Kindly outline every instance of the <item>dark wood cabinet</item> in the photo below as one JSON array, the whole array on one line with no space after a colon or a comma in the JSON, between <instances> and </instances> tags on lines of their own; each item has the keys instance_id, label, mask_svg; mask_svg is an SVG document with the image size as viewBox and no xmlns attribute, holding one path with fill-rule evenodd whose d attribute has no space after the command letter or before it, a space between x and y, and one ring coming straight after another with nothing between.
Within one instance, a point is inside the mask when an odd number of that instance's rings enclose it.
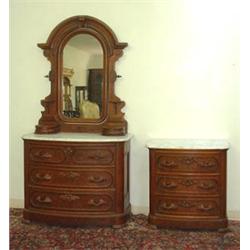
<instances>
[{"instance_id":1,"label":"dark wood cabinet","mask_svg":"<svg viewBox=\"0 0 250 250\"><path fill-rule=\"evenodd\" d=\"M103 69L98 69L89 69L88 84L88 100L97 104L98 104L101 113L102 109L103 100L102 102L103 95L102 93L103 79Z\"/></svg>"},{"instance_id":2,"label":"dark wood cabinet","mask_svg":"<svg viewBox=\"0 0 250 250\"><path fill-rule=\"evenodd\" d=\"M150 156L150 204L149 223L162 227L192 229L215 229L227 227L226 204L226 158L227 146L217 147L211 146L191 148L181 146L175 147L170 143L165 147L149 146Z\"/></svg>"},{"instance_id":3,"label":"dark wood cabinet","mask_svg":"<svg viewBox=\"0 0 250 250\"><path fill-rule=\"evenodd\" d=\"M49 135L31 135L24 136L25 162L25 201L24 218L28 220L48 223L52 224L75 225L109 225L118 226L125 223L126 219L130 212L129 191L129 163L130 137L129 135L114 139L110 137L97 141L89 141L78 139L76 141L72 140L55 139L56 135L52 141ZM79 136L85 138L85 133Z\"/></svg>"}]
</instances>

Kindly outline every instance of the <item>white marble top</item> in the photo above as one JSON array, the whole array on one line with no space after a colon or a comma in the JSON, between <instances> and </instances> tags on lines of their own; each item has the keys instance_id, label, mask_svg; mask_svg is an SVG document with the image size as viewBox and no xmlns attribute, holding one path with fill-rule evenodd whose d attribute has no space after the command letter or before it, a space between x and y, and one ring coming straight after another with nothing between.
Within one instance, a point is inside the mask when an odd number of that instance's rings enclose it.
<instances>
[{"instance_id":1,"label":"white marble top","mask_svg":"<svg viewBox=\"0 0 250 250\"><path fill-rule=\"evenodd\" d=\"M227 140L218 139L220 140L210 139L150 139L146 144L147 148L167 149L227 149L231 146Z\"/></svg>"},{"instance_id":2,"label":"white marble top","mask_svg":"<svg viewBox=\"0 0 250 250\"><path fill-rule=\"evenodd\" d=\"M59 132L61 133L49 134L35 134L33 133L22 136L23 139L37 140L54 141L59 141L80 142L118 142L127 141L131 139L132 138L132 134L128 134L123 136L105 136L100 134L88 133L73 133Z\"/></svg>"}]
</instances>

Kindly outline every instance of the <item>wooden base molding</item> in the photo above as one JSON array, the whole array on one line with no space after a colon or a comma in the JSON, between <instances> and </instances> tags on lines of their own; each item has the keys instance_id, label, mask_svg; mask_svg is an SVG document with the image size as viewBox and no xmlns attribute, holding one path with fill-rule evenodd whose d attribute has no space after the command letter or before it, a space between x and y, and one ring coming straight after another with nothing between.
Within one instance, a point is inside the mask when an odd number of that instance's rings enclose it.
<instances>
[{"instance_id":1,"label":"wooden base molding","mask_svg":"<svg viewBox=\"0 0 250 250\"><path fill-rule=\"evenodd\" d=\"M87 225L102 226L116 226L123 225L129 217L130 213L130 207L128 207L124 213L118 214L108 214L110 215L100 213L96 214L91 213L63 212L58 213L56 212L34 211L24 209L23 214L25 219L29 221L34 221L53 225L57 225L80 226Z\"/></svg>"},{"instance_id":2,"label":"wooden base molding","mask_svg":"<svg viewBox=\"0 0 250 250\"><path fill-rule=\"evenodd\" d=\"M148 215L149 213L149 207L145 206L140 206L131 204L131 213L134 214L141 214ZM22 199L10 199L10 204L9 202L10 208L24 208L24 200ZM240 211L236 210L231 210L227 211L228 218L229 220L233 220L240 221Z\"/></svg>"},{"instance_id":3,"label":"wooden base molding","mask_svg":"<svg viewBox=\"0 0 250 250\"><path fill-rule=\"evenodd\" d=\"M199 218L198 217L194 218L190 217L184 217L182 218L173 216L173 218L161 216L163 217L149 215L149 223L156 225L159 227L177 228L188 229L214 229L223 228L227 227L228 223L227 219L223 219L213 218L208 219L203 217Z\"/></svg>"}]
</instances>

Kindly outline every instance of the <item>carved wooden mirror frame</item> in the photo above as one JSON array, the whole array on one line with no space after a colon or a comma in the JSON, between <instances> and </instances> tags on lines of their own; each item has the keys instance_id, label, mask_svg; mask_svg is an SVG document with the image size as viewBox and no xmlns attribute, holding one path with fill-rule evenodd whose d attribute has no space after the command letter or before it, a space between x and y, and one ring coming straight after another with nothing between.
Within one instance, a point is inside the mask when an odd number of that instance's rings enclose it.
<instances>
[{"instance_id":1,"label":"carved wooden mirror frame","mask_svg":"<svg viewBox=\"0 0 250 250\"><path fill-rule=\"evenodd\" d=\"M75 16L65 20L56 26L49 36L46 43L39 43L37 46L44 50L44 56L51 62L51 69L49 73L49 79L51 82L51 89L50 93L41 103L45 110L41 112L42 115L36 128L35 133L44 134L62 132L77 132L100 133L104 135L123 135L127 133L127 122L124 118L124 113L120 110L125 106L125 102L120 100L114 93L114 84L117 76L115 70L115 62L123 55L123 50L127 45L127 43L119 43L113 31L103 22L93 17L87 16ZM103 119L96 121L80 121L63 119L61 112L61 80L63 69L62 58L63 48L66 42L72 37L78 34L88 34L93 36L99 41L103 49L104 63L103 61L104 71L104 106L105 104Z\"/></svg>"}]
</instances>

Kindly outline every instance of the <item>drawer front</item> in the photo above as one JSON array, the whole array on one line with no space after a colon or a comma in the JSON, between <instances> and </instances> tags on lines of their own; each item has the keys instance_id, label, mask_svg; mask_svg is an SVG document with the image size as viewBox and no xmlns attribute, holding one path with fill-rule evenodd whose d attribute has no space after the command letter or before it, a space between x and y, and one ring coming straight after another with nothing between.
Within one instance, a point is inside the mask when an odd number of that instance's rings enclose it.
<instances>
[{"instance_id":1,"label":"drawer front","mask_svg":"<svg viewBox=\"0 0 250 250\"><path fill-rule=\"evenodd\" d=\"M190 215L199 216L214 216L219 215L220 204L218 198L209 199L205 198L195 198L197 199L191 198L184 198L186 197L178 198L173 198L157 197L156 200L156 213L168 215L181 215L186 216Z\"/></svg>"},{"instance_id":2,"label":"drawer front","mask_svg":"<svg viewBox=\"0 0 250 250\"><path fill-rule=\"evenodd\" d=\"M156 164L157 172L218 172L219 170L219 160L218 155L214 154L201 154L183 153L178 154L178 153L174 154L168 153L158 153L160 154L156 154Z\"/></svg>"},{"instance_id":3,"label":"drawer front","mask_svg":"<svg viewBox=\"0 0 250 250\"><path fill-rule=\"evenodd\" d=\"M80 169L75 170L71 169L52 169L36 167L37 168L30 168L29 178L29 182L31 185L35 185L53 187L63 187L68 188L66 187L75 188L110 188L114 187L114 169L106 169L104 170L95 168L90 170Z\"/></svg>"},{"instance_id":4,"label":"drawer front","mask_svg":"<svg viewBox=\"0 0 250 250\"><path fill-rule=\"evenodd\" d=\"M73 192L57 192L59 191L54 192L34 190L30 190L30 206L34 208L45 209L65 210L87 212L89 211L94 212L110 212L114 210L114 205L113 194L107 193L97 194L99 193Z\"/></svg>"},{"instance_id":5,"label":"drawer front","mask_svg":"<svg viewBox=\"0 0 250 250\"><path fill-rule=\"evenodd\" d=\"M114 160L115 150L113 147L107 148L89 148L91 149L84 147L74 147L72 151L72 160L74 164L79 165L110 165L114 163Z\"/></svg>"},{"instance_id":6,"label":"drawer front","mask_svg":"<svg viewBox=\"0 0 250 250\"><path fill-rule=\"evenodd\" d=\"M63 147L44 146L33 146L35 147L31 147L29 154L29 160L32 162L39 162L48 163L59 164L65 162L66 158L66 152Z\"/></svg>"},{"instance_id":7,"label":"drawer front","mask_svg":"<svg viewBox=\"0 0 250 250\"><path fill-rule=\"evenodd\" d=\"M57 145L52 145L40 143L40 145L34 144L33 146L31 143L28 157L31 163L61 164L82 165L113 165L115 161L115 146L106 145L100 146L101 145L93 146L79 146L71 144L67 144L62 145L61 143Z\"/></svg>"},{"instance_id":8,"label":"drawer front","mask_svg":"<svg viewBox=\"0 0 250 250\"><path fill-rule=\"evenodd\" d=\"M157 192L162 193L174 193L178 192L188 194L192 193L193 194L218 194L220 190L219 189L219 176L206 177L204 176L171 176L164 176L160 175L156 177Z\"/></svg>"}]
</instances>

